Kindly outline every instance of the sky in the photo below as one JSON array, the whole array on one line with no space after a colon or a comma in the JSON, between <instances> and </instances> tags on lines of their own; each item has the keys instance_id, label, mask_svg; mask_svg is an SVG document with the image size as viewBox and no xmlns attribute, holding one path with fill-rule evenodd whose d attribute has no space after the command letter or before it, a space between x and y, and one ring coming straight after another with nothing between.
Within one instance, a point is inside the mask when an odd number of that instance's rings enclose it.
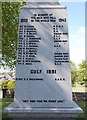
<instances>
[{"instance_id":1,"label":"sky","mask_svg":"<svg viewBox=\"0 0 87 120\"><path fill-rule=\"evenodd\" d=\"M66 6L67 6L67 9L68 23L69 39L69 43L70 55L70 60L72 60L77 66L80 62L81 64L81 61L85 59L85 2L60 2L61 5Z\"/></svg>"}]
</instances>

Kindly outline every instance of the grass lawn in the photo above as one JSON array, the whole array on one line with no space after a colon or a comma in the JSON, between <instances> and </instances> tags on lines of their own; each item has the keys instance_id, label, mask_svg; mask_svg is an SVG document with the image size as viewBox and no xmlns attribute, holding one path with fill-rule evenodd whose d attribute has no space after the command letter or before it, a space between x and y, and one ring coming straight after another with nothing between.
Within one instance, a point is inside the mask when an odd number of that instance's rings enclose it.
<instances>
[{"instance_id":1,"label":"grass lawn","mask_svg":"<svg viewBox=\"0 0 87 120\"><path fill-rule=\"evenodd\" d=\"M2 98L4 99L0 99L0 102L2 102L2 119L0 120L13 120L5 113L3 113L4 108L6 107L13 102L13 98Z\"/></svg>"},{"instance_id":2,"label":"grass lawn","mask_svg":"<svg viewBox=\"0 0 87 120\"><path fill-rule=\"evenodd\" d=\"M75 101L78 105L79 106L83 109L83 114L81 114L78 116L79 117L74 120L78 120L87 120L87 104L86 106L87 103L83 101ZM81 119L79 119L80 117ZM84 119L82 119L82 118L83 118Z\"/></svg>"},{"instance_id":3,"label":"grass lawn","mask_svg":"<svg viewBox=\"0 0 87 120\"><path fill-rule=\"evenodd\" d=\"M86 120L87 116L85 115L87 115L87 111L86 102L81 101L83 102L80 101L76 101L77 104L83 109L84 113L79 115L78 118L74 119L77 120ZM2 111L3 111L5 107L6 107L13 102L13 98L2 98L4 99L0 99L0 104L2 101ZM2 119L0 120L11 120L11 118L9 118L9 116L5 113L2 112Z\"/></svg>"}]
</instances>

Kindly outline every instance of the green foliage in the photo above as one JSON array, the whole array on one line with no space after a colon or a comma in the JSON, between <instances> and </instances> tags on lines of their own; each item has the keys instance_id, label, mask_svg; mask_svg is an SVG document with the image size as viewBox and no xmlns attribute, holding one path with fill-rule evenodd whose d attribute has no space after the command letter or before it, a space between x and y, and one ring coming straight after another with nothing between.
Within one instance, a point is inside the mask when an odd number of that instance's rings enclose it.
<instances>
[{"instance_id":1,"label":"green foliage","mask_svg":"<svg viewBox=\"0 0 87 120\"><path fill-rule=\"evenodd\" d=\"M74 87L75 83L78 83L82 85L82 84L86 84L87 82L87 61L83 60L82 63L81 62L78 66L78 70L76 67L76 66L72 61L70 62L71 66L71 74L72 84Z\"/></svg>"},{"instance_id":2,"label":"green foliage","mask_svg":"<svg viewBox=\"0 0 87 120\"><path fill-rule=\"evenodd\" d=\"M16 63L16 53L17 47L18 31L18 20L20 8L20 6L24 6L25 4L26 3L18 2L2 2L2 64L5 68L5 66L9 66L10 68L14 68Z\"/></svg>"},{"instance_id":3,"label":"green foliage","mask_svg":"<svg viewBox=\"0 0 87 120\"><path fill-rule=\"evenodd\" d=\"M71 74L72 86L74 86L77 81L77 69L75 64L71 61L70 60L71 70Z\"/></svg>"},{"instance_id":4,"label":"green foliage","mask_svg":"<svg viewBox=\"0 0 87 120\"><path fill-rule=\"evenodd\" d=\"M0 91L2 88L2 82L0 80Z\"/></svg>"},{"instance_id":5,"label":"green foliage","mask_svg":"<svg viewBox=\"0 0 87 120\"><path fill-rule=\"evenodd\" d=\"M15 82L15 80L5 80L7 81L3 81L2 84L2 89L14 90Z\"/></svg>"},{"instance_id":6,"label":"green foliage","mask_svg":"<svg viewBox=\"0 0 87 120\"><path fill-rule=\"evenodd\" d=\"M87 80L87 61L83 60L81 64L78 65L79 69L78 67L78 82L81 84L86 84Z\"/></svg>"}]
</instances>

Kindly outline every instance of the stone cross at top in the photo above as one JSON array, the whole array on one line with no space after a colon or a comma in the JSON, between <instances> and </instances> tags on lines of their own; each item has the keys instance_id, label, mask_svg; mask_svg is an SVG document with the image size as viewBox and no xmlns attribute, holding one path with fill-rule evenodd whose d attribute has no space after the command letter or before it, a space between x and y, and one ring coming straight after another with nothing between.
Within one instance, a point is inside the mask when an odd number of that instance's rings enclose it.
<instances>
[{"instance_id":1,"label":"stone cross at top","mask_svg":"<svg viewBox=\"0 0 87 120\"><path fill-rule=\"evenodd\" d=\"M47 1L43 0L29 0L26 2L59 2L59 0L45 0Z\"/></svg>"}]
</instances>

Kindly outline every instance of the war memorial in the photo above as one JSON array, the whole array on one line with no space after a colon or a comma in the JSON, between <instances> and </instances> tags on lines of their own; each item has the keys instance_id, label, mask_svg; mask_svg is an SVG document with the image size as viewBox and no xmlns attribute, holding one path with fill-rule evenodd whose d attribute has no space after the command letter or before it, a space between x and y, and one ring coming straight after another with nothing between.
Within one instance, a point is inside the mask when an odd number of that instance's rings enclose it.
<instances>
[{"instance_id":1,"label":"war memorial","mask_svg":"<svg viewBox=\"0 0 87 120\"><path fill-rule=\"evenodd\" d=\"M26 5L27 6L22 6L20 9L18 37L18 44L16 68L16 81L15 88L14 103L10 104L9 106L5 108L4 112L8 113L13 119L14 120L31 120L35 119L40 120L38 119L51 120L74 120L81 112L82 114L82 110L72 99L72 88L71 77L70 64L69 43L68 23L67 16L67 7L63 6L61 6L58 0L29 0Z\"/></svg>"}]
</instances>

